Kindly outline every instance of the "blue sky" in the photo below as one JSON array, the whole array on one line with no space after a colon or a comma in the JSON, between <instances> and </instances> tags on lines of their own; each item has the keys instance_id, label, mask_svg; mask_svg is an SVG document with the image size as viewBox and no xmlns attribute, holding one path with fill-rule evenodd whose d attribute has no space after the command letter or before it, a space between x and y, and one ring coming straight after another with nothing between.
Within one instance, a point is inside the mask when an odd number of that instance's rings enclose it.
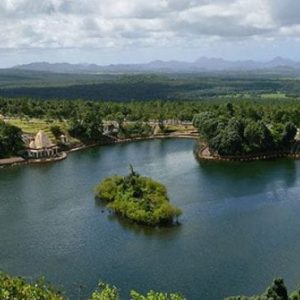
<instances>
[{"instance_id":1,"label":"blue sky","mask_svg":"<svg viewBox=\"0 0 300 300\"><path fill-rule=\"evenodd\" d=\"M277 56L287 57L300 61L300 0L294 0L120 0L4 0L0 1L0 67L4 67L37 61L108 64L115 63L139 63L159 59L192 61L202 56L219 57L234 60L244 59L267 60Z\"/></svg>"}]
</instances>

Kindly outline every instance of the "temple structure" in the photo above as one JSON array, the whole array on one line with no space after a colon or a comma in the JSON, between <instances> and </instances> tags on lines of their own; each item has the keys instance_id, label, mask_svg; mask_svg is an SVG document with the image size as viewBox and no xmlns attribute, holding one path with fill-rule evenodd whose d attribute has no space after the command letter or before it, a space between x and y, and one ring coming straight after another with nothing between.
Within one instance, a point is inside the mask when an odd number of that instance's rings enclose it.
<instances>
[{"instance_id":1,"label":"temple structure","mask_svg":"<svg viewBox=\"0 0 300 300\"><path fill-rule=\"evenodd\" d=\"M40 130L37 134L35 138L31 140L27 149L27 154L28 158L32 158L36 159L54 157L58 155L58 147L50 141L46 133Z\"/></svg>"}]
</instances>

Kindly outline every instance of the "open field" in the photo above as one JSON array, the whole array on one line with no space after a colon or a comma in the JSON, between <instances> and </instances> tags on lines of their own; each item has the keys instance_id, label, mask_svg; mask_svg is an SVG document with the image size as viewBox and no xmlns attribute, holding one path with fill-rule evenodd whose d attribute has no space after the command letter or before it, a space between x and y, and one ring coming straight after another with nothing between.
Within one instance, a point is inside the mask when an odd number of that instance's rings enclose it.
<instances>
[{"instance_id":1,"label":"open field","mask_svg":"<svg viewBox=\"0 0 300 300\"><path fill-rule=\"evenodd\" d=\"M52 121L40 119L26 119L14 118L10 118L7 122L22 129L22 131L26 134L35 135L39 130L43 130L48 135L50 139L54 141L55 139L51 131L51 126L59 126L65 133L67 130L67 124L63 122L56 121Z\"/></svg>"},{"instance_id":2,"label":"open field","mask_svg":"<svg viewBox=\"0 0 300 300\"><path fill-rule=\"evenodd\" d=\"M285 93L279 92L275 92L277 93L266 93L261 95L261 98L264 99L288 99L287 95Z\"/></svg>"}]
</instances>

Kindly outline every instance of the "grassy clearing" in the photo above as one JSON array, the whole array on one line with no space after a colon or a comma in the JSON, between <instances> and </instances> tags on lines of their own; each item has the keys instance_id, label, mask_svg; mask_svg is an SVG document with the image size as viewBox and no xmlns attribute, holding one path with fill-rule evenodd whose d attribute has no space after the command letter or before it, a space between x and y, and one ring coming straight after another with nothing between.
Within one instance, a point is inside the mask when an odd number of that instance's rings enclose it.
<instances>
[{"instance_id":1,"label":"grassy clearing","mask_svg":"<svg viewBox=\"0 0 300 300\"><path fill-rule=\"evenodd\" d=\"M50 127L56 125L54 126L59 126L62 130L63 132L67 132L67 124L64 122L62 122L51 120L52 121L40 119L30 119L10 118L8 122L13 125L18 127L21 128L24 133L27 134L35 135L39 130L43 130L49 137L52 141L55 141L55 138L52 133Z\"/></svg>"},{"instance_id":2,"label":"grassy clearing","mask_svg":"<svg viewBox=\"0 0 300 300\"><path fill-rule=\"evenodd\" d=\"M194 126L190 125L167 125L166 128L167 131L180 132L184 133L185 132L194 131L196 130Z\"/></svg>"},{"instance_id":3,"label":"grassy clearing","mask_svg":"<svg viewBox=\"0 0 300 300\"><path fill-rule=\"evenodd\" d=\"M261 95L261 98L264 99L286 99L288 98L285 93L278 92L276 93L266 93Z\"/></svg>"}]
</instances>

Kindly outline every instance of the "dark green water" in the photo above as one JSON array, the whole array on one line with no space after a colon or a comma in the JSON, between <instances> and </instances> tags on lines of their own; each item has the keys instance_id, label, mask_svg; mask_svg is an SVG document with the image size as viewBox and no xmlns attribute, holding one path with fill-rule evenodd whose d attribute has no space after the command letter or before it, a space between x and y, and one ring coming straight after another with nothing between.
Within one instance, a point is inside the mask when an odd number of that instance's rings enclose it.
<instances>
[{"instance_id":1,"label":"dark green water","mask_svg":"<svg viewBox=\"0 0 300 300\"><path fill-rule=\"evenodd\" d=\"M217 300L233 294L262 292L275 276L283 276L290 288L295 288L300 279L300 162L288 160L250 163L246 164L211 163L199 164L195 159L192 152L194 142L190 140L157 140L98 148L72 154L64 162L40 166L26 166L0 170L0 268L12 274L35 278L42 275L57 285L63 285L69 296L76 298L76 287L80 284L85 285L84 294L88 294L97 284L100 279L116 284L126 294L129 288L145 291L150 289L182 291L190 300L199 299ZM174 203L183 209L182 226L174 228L151 230L122 223L107 214L94 199L92 189L102 178L116 173L127 174L129 162L140 172L161 181L168 187L170 197Z\"/></svg>"}]
</instances>

